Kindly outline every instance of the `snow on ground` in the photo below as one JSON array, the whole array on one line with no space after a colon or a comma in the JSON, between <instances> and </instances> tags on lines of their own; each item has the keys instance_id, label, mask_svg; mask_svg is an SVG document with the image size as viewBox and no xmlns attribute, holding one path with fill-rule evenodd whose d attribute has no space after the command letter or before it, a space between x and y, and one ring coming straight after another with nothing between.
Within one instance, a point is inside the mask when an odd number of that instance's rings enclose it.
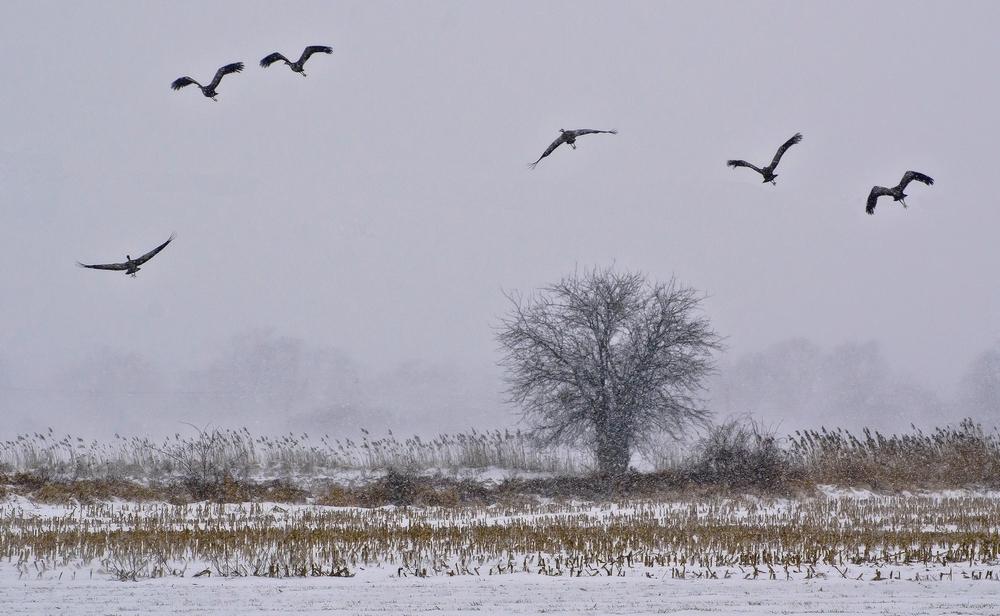
<instances>
[{"instance_id":1,"label":"snow on ground","mask_svg":"<svg viewBox=\"0 0 1000 616\"><path fill-rule=\"evenodd\" d=\"M249 614L483 614L695 614L712 613L735 614L929 614L1000 614L1000 584L993 580L968 580L956 574L952 580L910 581L913 572L902 571L902 579L878 582L828 577L808 580L672 579L667 570L652 578L643 576L576 578L538 576L530 573L476 577L398 578L384 571L361 571L353 578L270 579L266 578L164 578L125 583L105 579L18 581L6 576L0 583L3 614L211 614L221 616Z\"/></svg>"}]
</instances>

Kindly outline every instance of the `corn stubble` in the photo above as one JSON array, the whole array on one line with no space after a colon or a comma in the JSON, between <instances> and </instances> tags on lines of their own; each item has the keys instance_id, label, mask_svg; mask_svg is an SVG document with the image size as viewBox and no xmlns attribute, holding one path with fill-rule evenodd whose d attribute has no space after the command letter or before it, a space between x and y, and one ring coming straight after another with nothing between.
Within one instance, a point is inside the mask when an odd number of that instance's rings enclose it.
<instances>
[{"instance_id":1,"label":"corn stubble","mask_svg":"<svg viewBox=\"0 0 1000 616\"><path fill-rule=\"evenodd\" d=\"M748 576L811 577L822 567L847 574L848 567L898 568L917 565L923 572L958 564L972 568L994 566L1000 549L1000 497L983 495L873 496L858 498L845 494L774 500L751 497L692 497L671 502L629 502L597 506L565 504L447 508L393 507L370 509L264 504L97 504L63 509L63 515L39 518L14 505L0 505L0 557L24 575L40 577L49 570L95 568L119 580L203 574L230 576L351 576L360 568L380 567L400 576L457 575L495 575L519 572L576 576L619 575L643 570L683 577Z\"/></svg>"}]
</instances>

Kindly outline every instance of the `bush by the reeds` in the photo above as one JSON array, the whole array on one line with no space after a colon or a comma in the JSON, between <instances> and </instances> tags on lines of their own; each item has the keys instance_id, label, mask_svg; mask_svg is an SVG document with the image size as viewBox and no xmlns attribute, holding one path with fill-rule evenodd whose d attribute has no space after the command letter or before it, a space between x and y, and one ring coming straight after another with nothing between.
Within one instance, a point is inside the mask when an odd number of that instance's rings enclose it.
<instances>
[{"instance_id":1,"label":"bush by the reeds","mask_svg":"<svg viewBox=\"0 0 1000 616\"><path fill-rule=\"evenodd\" d=\"M755 489L769 491L785 489L793 478L800 478L801 474L792 455L780 447L774 432L766 430L761 424L748 418L728 420L719 425L709 428L694 446L692 456L687 465L686 474L689 481L699 485L719 486L729 490Z\"/></svg>"}]
</instances>

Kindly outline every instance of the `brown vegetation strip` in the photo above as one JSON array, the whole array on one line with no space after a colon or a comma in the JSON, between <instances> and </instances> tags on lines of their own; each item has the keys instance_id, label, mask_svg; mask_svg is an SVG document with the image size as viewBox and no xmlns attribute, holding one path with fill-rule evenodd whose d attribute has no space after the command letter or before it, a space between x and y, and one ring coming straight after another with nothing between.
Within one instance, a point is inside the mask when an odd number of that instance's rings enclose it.
<instances>
[{"instance_id":1,"label":"brown vegetation strip","mask_svg":"<svg viewBox=\"0 0 1000 616\"><path fill-rule=\"evenodd\" d=\"M1000 555L1000 510L996 497L970 496L953 497L935 496L810 497L773 501L755 498L692 498L671 503L633 502L599 507L575 505L353 509L251 504L237 505L87 505L42 519L10 505L0 508L0 556L25 571L29 564L45 563L50 568L77 562L82 567L96 561L122 579L175 574L189 563L210 563L214 573L225 575L339 575L360 567L380 566L415 575L431 573L502 573L548 567L561 574L621 571L622 567L782 568L859 565L890 566L946 566L950 563L993 564Z\"/></svg>"}]
</instances>

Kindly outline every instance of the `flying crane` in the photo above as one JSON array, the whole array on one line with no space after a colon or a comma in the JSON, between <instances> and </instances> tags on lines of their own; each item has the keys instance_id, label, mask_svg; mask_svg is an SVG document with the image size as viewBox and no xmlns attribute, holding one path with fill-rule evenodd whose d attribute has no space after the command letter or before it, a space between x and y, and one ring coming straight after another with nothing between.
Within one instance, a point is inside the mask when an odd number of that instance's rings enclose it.
<instances>
[{"instance_id":1,"label":"flying crane","mask_svg":"<svg viewBox=\"0 0 1000 616\"><path fill-rule=\"evenodd\" d=\"M119 271L123 270L134 278L142 265L151 259L171 242L175 239L177 233L172 233L167 241L145 254L133 260L130 255L126 255L126 262L122 263L104 264L96 264L90 265L77 262L78 266L84 268Z\"/></svg>"},{"instance_id":2,"label":"flying crane","mask_svg":"<svg viewBox=\"0 0 1000 616\"><path fill-rule=\"evenodd\" d=\"M307 46L297 61L293 62L289 60L279 52L275 52L267 56L260 61L260 66L266 68L275 62L282 61L294 72L298 73L305 77L304 68L305 62L315 53L319 53L332 54L332 48L327 46Z\"/></svg>"},{"instance_id":3,"label":"flying crane","mask_svg":"<svg viewBox=\"0 0 1000 616\"><path fill-rule=\"evenodd\" d=\"M198 86L201 90L204 96L212 99L217 102L216 98L217 94L216 89L225 75L241 72L244 68L243 62L236 62L224 66L218 69L213 79L207 86L203 86L189 76L185 76L177 79L170 85L173 90L178 90L192 84Z\"/></svg>"},{"instance_id":4,"label":"flying crane","mask_svg":"<svg viewBox=\"0 0 1000 616\"><path fill-rule=\"evenodd\" d=\"M617 134L617 129L607 130L584 129L568 130L560 129L561 134L544 152L535 162L528 164L529 168L534 169L539 162L550 154L563 143L567 143L574 149L576 149L575 141L579 136L587 134L605 133L610 134Z\"/></svg>"},{"instance_id":5,"label":"flying crane","mask_svg":"<svg viewBox=\"0 0 1000 616\"><path fill-rule=\"evenodd\" d=\"M749 162L742 160L731 160L727 161L727 165L734 168L739 167L748 167L761 174L763 178L764 183L770 182L776 184L774 180L777 176L774 171L786 150L793 145L802 141L802 137L801 133L797 133L779 147L770 165L763 168L759 168Z\"/></svg>"},{"instance_id":6,"label":"flying crane","mask_svg":"<svg viewBox=\"0 0 1000 616\"><path fill-rule=\"evenodd\" d=\"M904 199L907 195L902 192L911 181L916 181L921 182L927 185L933 185L934 181L931 177L921 173L913 171L906 171L899 184L892 188L887 188L879 186L874 186L871 191L867 200L866 211L869 215L873 215L876 205L877 199L882 196L892 196L895 201L901 202L905 209L907 206Z\"/></svg>"}]
</instances>

